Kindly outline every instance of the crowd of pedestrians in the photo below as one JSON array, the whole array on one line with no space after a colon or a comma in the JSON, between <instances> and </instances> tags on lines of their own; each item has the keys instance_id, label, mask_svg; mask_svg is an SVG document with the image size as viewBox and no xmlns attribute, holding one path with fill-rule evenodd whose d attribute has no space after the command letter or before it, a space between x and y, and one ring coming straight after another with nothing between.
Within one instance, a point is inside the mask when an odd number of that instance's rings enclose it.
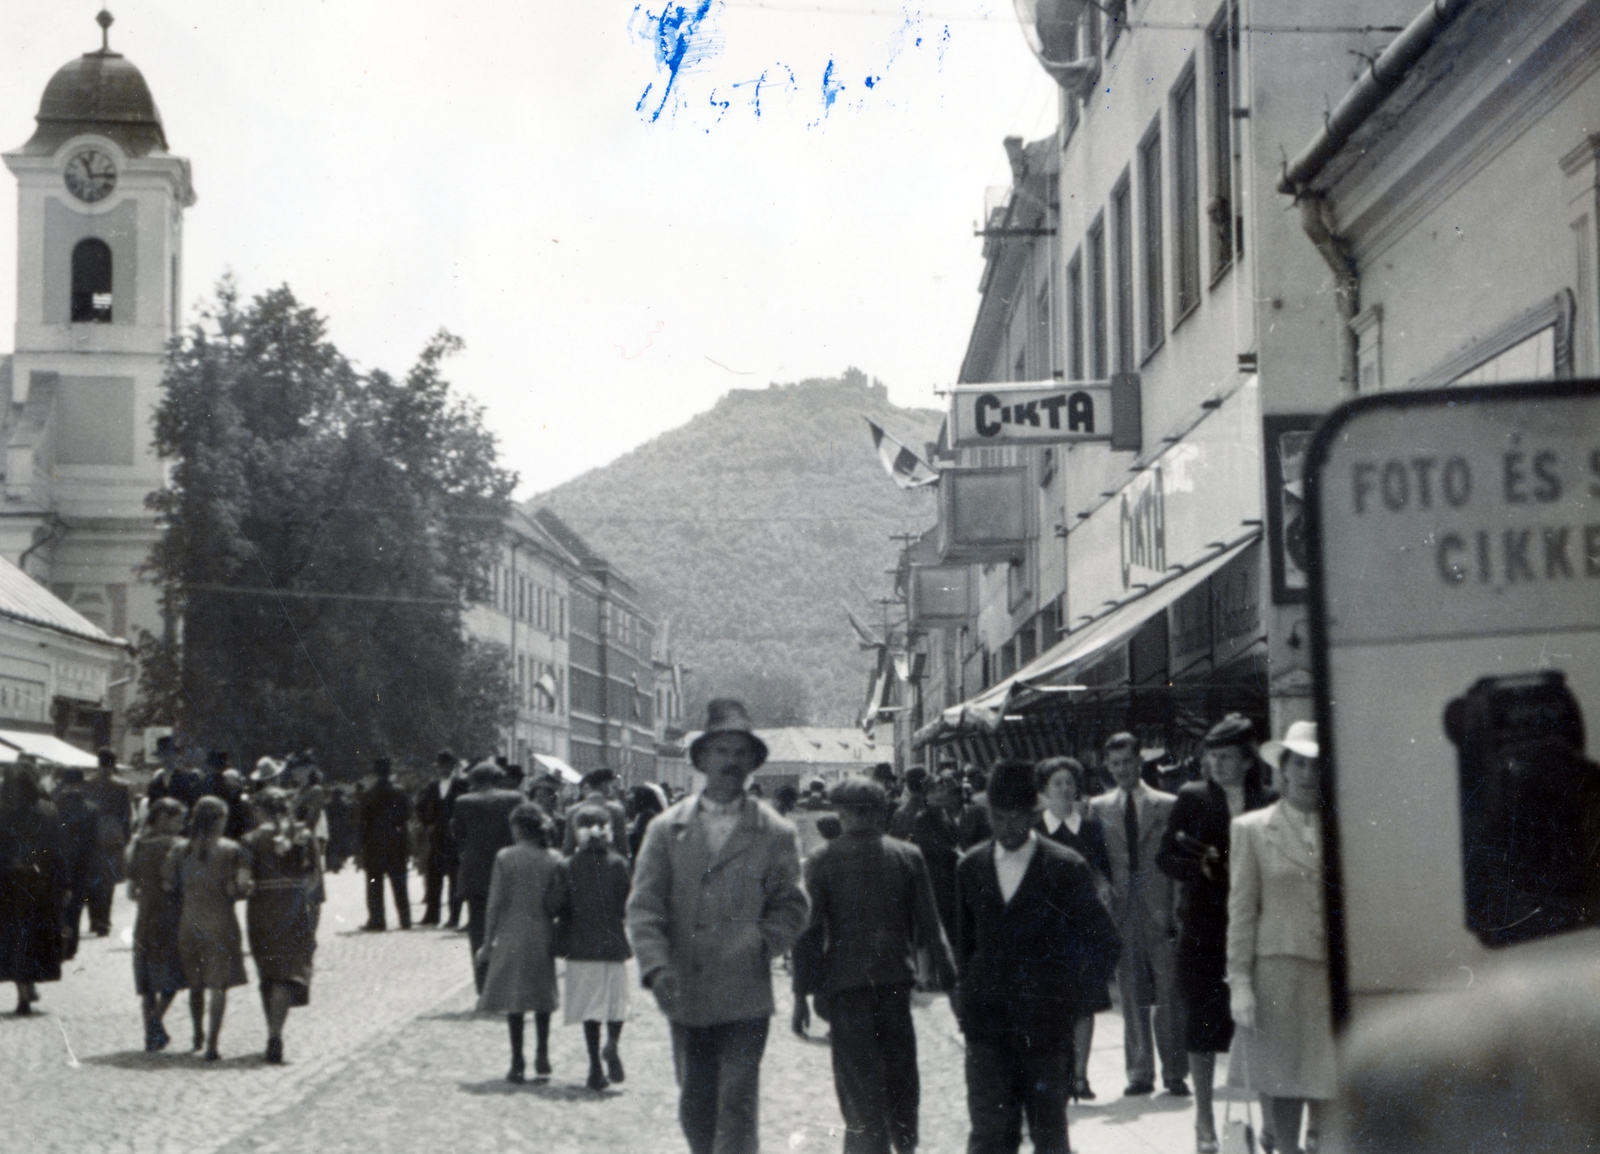
<instances>
[{"instance_id":1,"label":"crowd of pedestrians","mask_svg":"<svg viewBox=\"0 0 1600 1154\"><path fill-rule=\"evenodd\" d=\"M413 925L407 875L414 861L423 878L421 925L466 926L479 1011L506 1016L513 1082L526 1081L525 1016L534 1015L533 1079L550 1077L549 1030L555 1012L584 1031L590 1090L624 1081L621 1040L630 1005L629 959L670 1025L683 1131L692 1154L736 1154L757 1149L759 1086L779 959L793 981L795 1032L826 1022L847 1154L906 1152L918 1146L919 1080L912 1004L915 991L947 993L964 1038L971 1154L1015 1154L1026 1129L1037 1152L1067 1152L1067 1102L1095 1098L1087 1063L1096 1015L1121 1002L1128 1096L1194 1093L1197 1154L1219 1149L1213 1093L1216 1054L1230 1052L1229 1081L1262 1097L1261 1145L1291 1154L1314 1147L1334 1078L1322 905L1319 756L1314 725L1300 721L1258 751L1251 722L1231 714L1206 733L1196 781L1159 775L1130 733L1110 736L1091 767L1072 757L1001 761L985 773L950 765L778 789L770 806L750 782L767 751L738 701L715 700L689 754L705 786L676 800L664 785L637 785L619 802L614 771L596 768L575 785L487 758L474 763L440 752L420 789L402 789L387 758L352 792L326 784L312 754L260 759L247 776L217 753L190 769L169 743L142 799L134 798L107 751L95 776L18 762L0 773L0 980L17 983L17 1013L26 1015L75 949L83 910L93 934L109 932L111 888L123 877L136 907L132 964L148 1051L167 1048L166 1010L187 989L194 1050L218 1059L229 990L247 983L246 941L267 1021L267 1063L282 1063L288 1011L309 1004L324 874L353 856L366 877L369 932ZM788 812L816 810L822 843L807 856Z\"/></svg>"}]
</instances>

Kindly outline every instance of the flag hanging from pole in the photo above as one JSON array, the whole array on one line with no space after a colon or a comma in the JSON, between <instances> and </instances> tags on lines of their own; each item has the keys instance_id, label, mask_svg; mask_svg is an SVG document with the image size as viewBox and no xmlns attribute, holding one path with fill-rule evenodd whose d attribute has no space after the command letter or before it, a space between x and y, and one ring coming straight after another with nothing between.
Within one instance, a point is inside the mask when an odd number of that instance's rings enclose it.
<instances>
[{"instance_id":1,"label":"flag hanging from pole","mask_svg":"<svg viewBox=\"0 0 1600 1154\"><path fill-rule=\"evenodd\" d=\"M936 483L939 478L939 473L907 447L889 435L875 423L868 420L876 450L885 469L898 486L904 489L917 488Z\"/></svg>"}]
</instances>

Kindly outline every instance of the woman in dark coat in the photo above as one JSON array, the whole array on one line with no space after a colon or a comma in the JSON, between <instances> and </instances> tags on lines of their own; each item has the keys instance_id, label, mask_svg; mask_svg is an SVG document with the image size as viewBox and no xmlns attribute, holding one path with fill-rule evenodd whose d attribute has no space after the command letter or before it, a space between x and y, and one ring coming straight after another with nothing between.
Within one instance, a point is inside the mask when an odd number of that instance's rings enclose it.
<instances>
[{"instance_id":1,"label":"woman in dark coat","mask_svg":"<svg viewBox=\"0 0 1600 1154\"><path fill-rule=\"evenodd\" d=\"M282 1032L291 1007L308 1005L318 918L323 897L321 854L311 827L298 820L290 794L279 788L267 788L254 795L257 827L242 840L253 882L246 909L246 921L251 953L257 969L268 1031L265 1059L270 1065L283 1062Z\"/></svg>"},{"instance_id":2,"label":"woman in dark coat","mask_svg":"<svg viewBox=\"0 0 1600 1154\"><path fill-rule=\"evenodd\" d=\"M1206 778L1180 788L1156 860L1159 868L1178 883L1176 963L1185 1043L1195 1087L1197 1149L1203 1153L1218 1149L1212 1102L1215 1054L1229 1051L1233 1033L1229 991L1225 980L1228 915L1230 821L1241 814L1275 803L1278 795L1262 783L1262 764L1255 754L1251 722L1232 713L1208 732L1205 741Z\"/></svg>"},{"instance_id":3,"label":"woman in dark coat","mask_svg":"<svg viewBox=\"0 0 1600 1154\"><path fill-rule=\"evenodd\" d=\"M27 1015L39 997L35 983L60 980L63 942L62 905L67 883L67 863L60 844L60 822L54 807L45 799L36 778L23 766L10 766L0 778L0 981L16 982L18 993L16 1014Z\"/></svg>"},{"instance_id":4,"label":"woman in dark coat","mask_svg":"<svg viewBox=\"0 0 1600 1154\"><path fill-rule=\"evenodd\" d=\"M1045 806L1036 820L1036 832L1078 852L1095 870L1097 892L1103 904L1109 904L1111 866L1103 828L1099 820L1086 811L1085 769L1076 759L1069 757L1052 757L1039 762L1035 770L1036 786ZM1087 1067L1092 1043L1095 1013L1113 1008L1108 986L1084 991L1083 1013L1074 1023L1074 1097L1081 1100L1093 1099L1095 1095L1088 1080Z\"/></svg>"}]
</instances>

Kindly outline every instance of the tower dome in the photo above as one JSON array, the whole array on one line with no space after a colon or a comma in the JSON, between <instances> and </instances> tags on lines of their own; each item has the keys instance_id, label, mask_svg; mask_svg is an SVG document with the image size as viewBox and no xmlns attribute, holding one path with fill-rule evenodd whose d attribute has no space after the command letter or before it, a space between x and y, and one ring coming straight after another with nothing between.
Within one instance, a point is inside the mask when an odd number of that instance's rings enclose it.
<instances>
[{"instance_id":1,"label":"tower dome","mask_svg":"<svg viewBox=\"0 0 1600 1154\"><path fill-rule=\"evenodd\" d=\"M106 34L101 50L85 54L61 67L46 85L36 117L38 127L21 152L48 155L72 136L93 132L112 139L130 155L141 156L168 148L161 119L150 90L139 70L121 54L109 50L108 31L112 19L107 11L97 18Z\"/></svg>"}]
</instances>

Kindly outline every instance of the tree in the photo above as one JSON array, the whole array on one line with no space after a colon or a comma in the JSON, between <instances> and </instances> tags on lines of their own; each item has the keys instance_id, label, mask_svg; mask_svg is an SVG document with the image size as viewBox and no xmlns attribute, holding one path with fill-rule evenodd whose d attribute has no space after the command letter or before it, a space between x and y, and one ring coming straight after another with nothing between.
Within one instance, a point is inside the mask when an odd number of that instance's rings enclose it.
<instances>
[{"instance_id":1,"label":"tree","mask_svg":"<svg viewBox=\"0 0 1600 1154\"><path fill-rule=\"evenodd\" d=\"M480 410L453 396L440 365L463 344L445 331L434 336L403 380L378 371L360 375L326 337L326 320L281 286L244 304L226 279L200 323L171 345L155 425L155 446L171 462L168 485L147 498L164 526L146 569L162 586L167 635L141 638L141 694L135 723L174 723L190 743L232 751L242 759L311 746L336 773L357 774L374 755L423 756L445 745L470 751L493 748L497 727L509 723L514 695L504 650L464 636L462 606L487 597L486 574L502 531L516 477L500 467Z\"/></svg>"}]
</instances>

